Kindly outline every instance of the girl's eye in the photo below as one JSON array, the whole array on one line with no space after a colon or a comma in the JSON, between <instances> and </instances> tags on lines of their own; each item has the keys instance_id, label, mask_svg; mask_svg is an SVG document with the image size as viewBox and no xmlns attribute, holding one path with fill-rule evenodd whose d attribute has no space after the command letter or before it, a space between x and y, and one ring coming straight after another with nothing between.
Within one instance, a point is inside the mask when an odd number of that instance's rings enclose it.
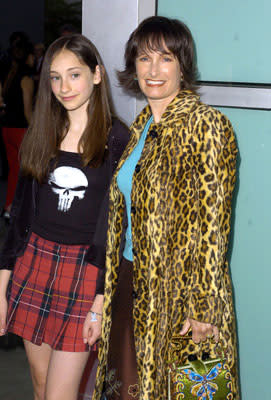
<instances>
[{"instance_id":1,"label":"girl's eye","mask_svg":"<svg viewBox=\"0 0 271 400\"><path fill-rule=\"evenodd\" d=\"M58 76L50 76L50 80L52 81L56 81L60 79L59 78Z\"/></svg>"},{"instance_id":2,"label":"girl's eye","mask_svg":"<svg viewBox=\"0 0 271 400\"><path fill-rule=\"evenodd\" d=\"M78 73L73 73L72 76L73 79L75 79L79 77L81 75Z\"/></svg>"}]
</instances>

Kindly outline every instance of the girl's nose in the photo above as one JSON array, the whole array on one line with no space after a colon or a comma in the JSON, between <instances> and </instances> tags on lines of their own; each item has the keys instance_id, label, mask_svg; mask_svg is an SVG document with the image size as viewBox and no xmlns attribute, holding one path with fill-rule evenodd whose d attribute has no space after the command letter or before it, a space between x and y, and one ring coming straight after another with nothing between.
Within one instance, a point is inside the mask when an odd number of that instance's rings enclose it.
<instances>
[{"instance_id":1,"label":"girl's nose","mask_svg":"<svg viewBox=\"0 0 271 400\"><path fill-rule=\"evenodd\" d=\"M65 79L63 79L61 83L61 92L63 92L64 93L69 91L70 90L70 86L67 80Z\"/></svg>"}]
</instances>

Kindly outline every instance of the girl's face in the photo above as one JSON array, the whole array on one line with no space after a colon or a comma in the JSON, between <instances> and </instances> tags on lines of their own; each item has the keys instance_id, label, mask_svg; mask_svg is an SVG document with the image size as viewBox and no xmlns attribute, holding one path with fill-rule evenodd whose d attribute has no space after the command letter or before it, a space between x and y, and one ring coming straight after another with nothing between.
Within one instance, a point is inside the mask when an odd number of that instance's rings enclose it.
<instances>
[{"instance_id":1,"label":"girl's face","mask_svg":"<svg viewBox=\"0 0 271 400\"><path fill-rule=\"evenodd\" d=\"M52 91L57 99L65 108L69 112L76 110L86 111L94 85L100 84L101 78L100 69L96 65L96 70L93 74L89 67L85 64L72 52L66 49L62 49L53 59L50 70L50 78Z\"/></svg>"},{"instance_id":2,"label":"girl's face","mask_svg":"<svg viewBox=\"0 0 271 400\"><path fill-rule=\"evenodd\" d=\"M153 104L157 102L165 104L166 107L180 90L180 86L182 75L178 59L165 47L165 52L151 51L141 52L136 59L136 72L139 85L144 95L146 96L149 103Z\"/></svg>"}]
</instances>

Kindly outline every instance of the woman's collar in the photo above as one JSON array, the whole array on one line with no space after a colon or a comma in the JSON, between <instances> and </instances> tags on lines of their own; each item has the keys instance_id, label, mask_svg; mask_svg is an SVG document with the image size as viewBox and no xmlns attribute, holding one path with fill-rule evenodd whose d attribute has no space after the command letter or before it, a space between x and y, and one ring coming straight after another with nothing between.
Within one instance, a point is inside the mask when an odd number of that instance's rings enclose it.
<instances>
[{"instance_id":1,"label":"woman's collar","mask_svg":"<svg viewBox=\"0 0 271 400\"><path fill-rule=\"evenodd\" d=\"M155 125L162 125L171 123L177 120L186 116L191 110L195 103L199 101L199 96L193 92L189 90L181 90L172 101L171 101L162 115L161 120ZM152 114L151 108L148 104L141 112L138 116L134 122L131 127L132 130L141 133L142 129L145 125Z\"/></svg>"}]
</instances>

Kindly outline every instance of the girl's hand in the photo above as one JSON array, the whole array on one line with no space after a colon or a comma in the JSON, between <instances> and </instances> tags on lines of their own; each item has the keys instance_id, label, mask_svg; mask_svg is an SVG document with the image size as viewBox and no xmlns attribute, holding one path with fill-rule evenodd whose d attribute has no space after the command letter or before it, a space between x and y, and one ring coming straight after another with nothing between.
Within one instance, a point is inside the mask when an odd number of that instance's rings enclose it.
<instances>
[{"instance_id":1,"label":"girl's hand","mask_svg":"<svg viewBox=\"0 0 271 400\"><path fill-rule=\"evenodd\" d=\"M197 344L206 341L206 339L214 337L216 344L219 340L219 331L217 327L208 323L205 323L199 322L193 319L188 318L185 322L183 327L180 333L180 335L186 335L190 328L192 329L192 340Z\"/></svg>"},{"instance_id":2,"label":"girl's hand","mask_svg":"<svg viewBox=\"0 0 271 400\"><path fill-rule=\"evenodd\" d=\"M6 332L6 322L8 306L7 300L5 297L1 297L0 300L0 336L3 336Z\"/></svg>"},{"instance_id":3,"label":"girl's hand","mask_svg":"<svg viewBox=\"0 0 271 400\"><path fill-rule=\"evenodd\" d=\"M101 336L102 316L102 315L104 296L99 294L95 296L95 298L92 306L86 317L83 328L83 339L84 343L88 343L91 347ZM92 321L94 316L91 312L92 310L95 314L96 312L96 321Z\"/></svg>"},{"instance_id":4,"label":"girl's hand","mask_svg":"<svg viewBox=\"0 0 271 400\"><path fill-rule=\"evenodd\" d=\"M83 340L85 344L88 343L90 347L91 346L101 337L102 316L96 314L96 317L97 321L92 321L94 315L89 312L88 313L85 320L83 328Z\"/></svg>"}]
</instances>

